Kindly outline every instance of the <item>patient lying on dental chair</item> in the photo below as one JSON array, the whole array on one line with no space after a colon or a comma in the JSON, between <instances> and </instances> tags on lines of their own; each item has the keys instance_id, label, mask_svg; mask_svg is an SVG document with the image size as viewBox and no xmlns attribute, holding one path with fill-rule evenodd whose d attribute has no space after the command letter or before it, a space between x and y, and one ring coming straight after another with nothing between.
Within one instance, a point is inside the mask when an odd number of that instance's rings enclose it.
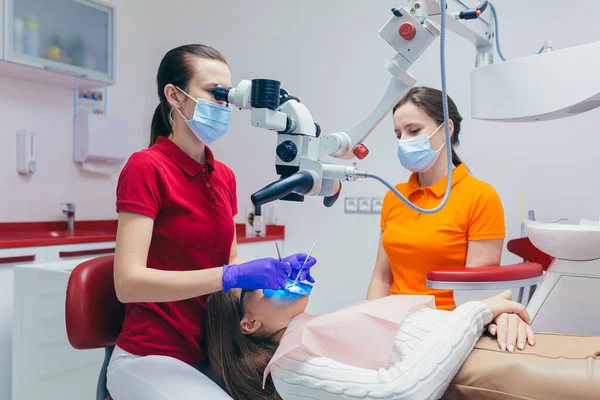
<instances>
[{"instance_id":1,"label":"patient lying on dental chair","mask_svg":"<svg viewBox=\"0 0 600 400\"><path fill-rule=\"evenodd\" d=\"M504 399L600 399L600 337L579 337L545 334L534 335L528 325L529 318L523 306L510 300L510 292L479 302L464 303L452 311L435 310L433 297L399 295L356 304L326 315L314 317L304 313L309 296L283 299L271 295L265 296L261 290L251 291L231 290L210 295L207 305L207 341L209 358L213 368L225 382L229 394L236 400L271 399L417 399L475 399L479 400ZM489 334L481 338L486 329Z\"/></svg>"}]
</instances>

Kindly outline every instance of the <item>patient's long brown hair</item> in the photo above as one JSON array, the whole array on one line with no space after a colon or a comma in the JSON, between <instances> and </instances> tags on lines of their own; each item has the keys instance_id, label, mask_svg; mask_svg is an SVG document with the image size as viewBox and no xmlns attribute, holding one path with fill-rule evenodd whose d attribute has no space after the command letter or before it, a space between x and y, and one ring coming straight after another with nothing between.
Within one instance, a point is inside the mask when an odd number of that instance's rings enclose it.
<instances>
[{"instance_id":1,"label":"patient's long brown hair","mask_svg":"<svg viewBox=\"0 0 600 400\"><path fill-rule=\"evenodd\" d=\"M240 327L239 300L230 292L226 293L222 291L210 295L207 300L206 313L206 332L208 356L212 368L223 380L230 395L236 400L273 400L278 398L274 385L270 376L268 377L265 386L262 390L263 373L279 345L271 340L243 334Z\"/></svg>"}]
</instances>

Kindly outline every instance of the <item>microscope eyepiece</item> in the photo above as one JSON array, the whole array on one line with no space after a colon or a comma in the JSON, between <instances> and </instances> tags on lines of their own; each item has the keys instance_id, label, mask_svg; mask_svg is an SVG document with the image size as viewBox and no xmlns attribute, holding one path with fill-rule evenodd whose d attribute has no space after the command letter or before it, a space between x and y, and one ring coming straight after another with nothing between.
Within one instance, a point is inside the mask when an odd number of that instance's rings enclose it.
<instances>
[{"instance_id":1,"label":"microscope eyepiece","mask_svg":"<svg viewBox=\"0 0 600 400\"><path fill-rule=\"evenodd\" d=\"M222 85L217 85L214 89L210 90L216 100L224 102L229 103L228 97L231 89L226 87Z\"/></svg>"},{"instance_id":2,"label":"microscope eyepiece","mask_svg":"<svg viewBox=\"0 0 600 400\"><path fill-rule=\"evenodd\" d=\"M279 81L266 79L253 79L252 84L251 97L250 101L253 108L265 108L275 110L280 106L280 93L281 85Z\"/></svg>"}]
</instances>

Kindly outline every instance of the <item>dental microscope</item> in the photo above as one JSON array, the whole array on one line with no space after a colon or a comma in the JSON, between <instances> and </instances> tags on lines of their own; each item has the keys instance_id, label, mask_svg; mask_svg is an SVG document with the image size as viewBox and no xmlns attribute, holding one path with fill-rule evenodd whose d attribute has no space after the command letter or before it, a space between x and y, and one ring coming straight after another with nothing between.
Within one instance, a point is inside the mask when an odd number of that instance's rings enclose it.
<instances>
[{"instance_id":1,"label":"dental microscope","mask_svg":"<svg viewBox=\"0 0 600 400\"><path fill-rule=\"evenodd\" d=\"M443 97L447 100L445 69L445 34L447 28L473 43L476 49L475 66L471 74L472 118L503 122L548 120L568 117L600 106L600 80L597 75L600 64L600 42L559 50L550 49L531 56L494 64L494 41L499 51L497 14L488 0L408 0L404 6L392 9L388 20L378 33L398 53L384 65L392 77L380 102L364 120L348 130L323 135L319 124L315 122L309 110L299 99L282 88L279 81L267 79L242 80L235 88L219 86L212 91L215 98L243 110L250 110L252 126L277 132L277 142L275 167L280 179L255 192L251 197L253 205L262 205L276 200L303 201L305 196L321 196L325 206L331 207L339 197L343 182L367 178L375 179L386 186L412 208L422 213L434 213L444 206L451 187L450 174L445 198L436 209L425 210L413 205L391 185L377 175L361 170L355 165L340 165L323 161L326 156L345 160L364 159L370 152L363 142L416 82L408 70L439 35L440 41L442 87ZM587 85L571 85L566 82L574 76L588 80ZM450 142L447 105L444 100L446 143ZM446 156L451 166L451 147L446 145ZM568 91L556 90L557 81L560 87L568 86Z\"/></svg>"}]
</instances>

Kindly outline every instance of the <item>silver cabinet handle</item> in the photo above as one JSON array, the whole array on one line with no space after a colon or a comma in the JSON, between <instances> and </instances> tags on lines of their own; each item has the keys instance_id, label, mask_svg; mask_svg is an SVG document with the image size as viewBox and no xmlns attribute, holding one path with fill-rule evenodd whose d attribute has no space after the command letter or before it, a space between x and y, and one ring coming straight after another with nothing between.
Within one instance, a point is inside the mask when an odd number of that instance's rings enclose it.
<instances>
[{"instance_id":1,"label":"silver cabinet handle","mask_svg":"<svg viewBox=\"0 0 600 400\"><path fill-rule=\"evenodd\" d=\"M67 75L74 77L87 79L88 75L71 71L69 70L51 66L45 65L44 64L43 68L50 71L59 73Z\"/></svg>"}]
</instances>

